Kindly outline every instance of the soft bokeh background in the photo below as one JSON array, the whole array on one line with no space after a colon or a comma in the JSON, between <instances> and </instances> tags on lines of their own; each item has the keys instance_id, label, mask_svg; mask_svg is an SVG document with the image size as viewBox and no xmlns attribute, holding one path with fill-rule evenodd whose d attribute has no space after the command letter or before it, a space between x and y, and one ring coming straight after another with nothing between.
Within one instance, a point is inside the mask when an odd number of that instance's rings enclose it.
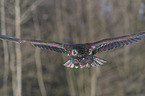
<instances>
[{"instance_id":1,"label":"soft bokeh background","mask_svg":"<svg viewBox=\"0 0 145 96\"><path fill-rule=\"evenodd\" d=\"M132 44L132 45L96 54L97 57L103 58L109 62L102 66L94 68L74 69L65 68L62 64L69 59L65 54L43 50L38 49L28 44L16 44L9 42L4 42L0 41L0 96L69 96L145 96L145 39L139 43ZM1 26L0 30L1 34L26 39L38 39L52 41L57 41L63 43L81 43L92 42L106 38L124 35L137 33L145 30L145 0L0 0L1 5L0 6Z\"/></svg>"}]
</instances>

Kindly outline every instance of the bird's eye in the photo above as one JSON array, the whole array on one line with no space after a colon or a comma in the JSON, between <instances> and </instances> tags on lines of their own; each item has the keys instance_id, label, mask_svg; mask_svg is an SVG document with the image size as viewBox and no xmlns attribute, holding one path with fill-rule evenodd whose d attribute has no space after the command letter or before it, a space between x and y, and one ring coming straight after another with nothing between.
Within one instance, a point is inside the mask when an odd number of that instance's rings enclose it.
<instances>
[{"instance_id":1,"label":"bird's eye","mask_svg":"<svg viewBox=\"0 0 145 96\"><path fill-rule=\"evenodd\" d=\"M71 54L74 56L76 56L78 54L78 50L77 52L75 49L73 49Z\"/></svg>"}]
</instances>

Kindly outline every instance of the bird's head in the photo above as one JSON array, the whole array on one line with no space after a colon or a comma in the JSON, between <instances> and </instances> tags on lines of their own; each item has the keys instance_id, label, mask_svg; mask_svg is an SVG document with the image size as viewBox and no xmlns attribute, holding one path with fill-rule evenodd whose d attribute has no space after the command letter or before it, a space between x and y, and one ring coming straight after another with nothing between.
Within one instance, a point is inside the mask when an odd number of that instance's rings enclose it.
<instances>
[{"instance_id":1,"label":"bird's head","mask_svg":"<svg viewBox=\"0 0 145 96\"><path fill-rule=\"evenodd\" d=\"M84 65L87 66L88 65L89 67L89 63L90 65L93 61L93 57L92 52L89 48L88 46L80 45L71 45L73 46L69 46L68 52L68 56L72 59L69 60L73 63L69 65L73 65L71 66L74 67L76 66L76 68L79 67L83 67ZM67 67L72 67L68 65Z\"/></svg>"},{"instance_id":2,"label":"bird's head","mask_svg":"<svg viewBox=\"0 0 145 96\"><path fill-rule=\"evenodd\" d=\"M91 63L93 59L93 56L90 51L89 53L89 50L83 49L73 49L71 50L70 50L68 54L74 64L82 64Z\"/></svg>"}]
</instances>

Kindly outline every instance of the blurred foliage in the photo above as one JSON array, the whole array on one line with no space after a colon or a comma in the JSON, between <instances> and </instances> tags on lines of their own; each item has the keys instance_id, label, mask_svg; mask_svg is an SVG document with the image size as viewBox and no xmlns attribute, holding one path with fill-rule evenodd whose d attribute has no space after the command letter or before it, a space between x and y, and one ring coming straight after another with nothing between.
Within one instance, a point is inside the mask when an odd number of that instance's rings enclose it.
<instances>
[{"instance_id":1,"label":"blurred foliage","mask_svg":"<svg viewBox=\"0 0 145 96\"><path fill-rule=\"evenodd\" d=\"M63 43L79 43L94 42L101 39L124 35L137 33L138 32L145 31L145 0L126 0L122 1L116 0L20 0L21 14L21 38L26 39L37 39L36 31L34 25L34 12L36 12L35 16L37 17L40 30L40 36L41 40L56 41ZM42 71L43 79L47 94L47 96L144 96L145 92L145 68L144 60L145 54L145 39L144 41L121 48L112 50L105 52L96 54L96 56L106 59L109 62L102 66L95 68L73 69L65 68L62 64L69 59L67 56L62 54L45 50L41 50L41 54ZM40 87L38 83L37 76L37 70L35 62L35 48L26 44L21 45L22 57L22 95L25 96L41 96ZM5 7L6 29L7 35L15 37L15 15L14 0L5 0ZM4 64L4 56L2 42L0 42L0 95L3 95L3 86ZM12 84L12 72L9 68L7 95L12 96L13 91ZM12 52L15 53L14 49L15 47L13 43L8 43L10 52L9 53L10 56Z\"/></svg>"}]
</instances>

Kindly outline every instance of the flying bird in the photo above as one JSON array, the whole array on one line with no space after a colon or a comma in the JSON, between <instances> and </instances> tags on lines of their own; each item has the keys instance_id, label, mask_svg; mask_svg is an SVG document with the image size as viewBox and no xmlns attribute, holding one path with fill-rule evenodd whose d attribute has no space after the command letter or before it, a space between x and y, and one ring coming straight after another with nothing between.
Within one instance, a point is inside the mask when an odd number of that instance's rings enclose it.
<instances>
[{"instance_id":1,"label":"flying bird","mask_svg":"<svg viewBox=\"0 0 145 96\"><path fill-rule=\"evenodd\" d=\"M0 39L2 40L6 40L19 43L29 43L36 47L37 47L48 50L53 51L54 51L67 54L70 58L70 60L69 60L63 64L64 66L72 68L79 68L90 67L94 67L104 64L102 63L106 63L106 61L95 56L94 55L99 52L110 50L116 48L122 47L123 46L128 45L132 43L137 42L145 38L145 32L140 32L140 33L129 35L128 35L117 37L105 39L96 42L90 43L72 44L63 44L58 42L52 41L33 40L31 39L21 39L7 36L3 35L0 35Z\"/></svg>"}]
</instances>

